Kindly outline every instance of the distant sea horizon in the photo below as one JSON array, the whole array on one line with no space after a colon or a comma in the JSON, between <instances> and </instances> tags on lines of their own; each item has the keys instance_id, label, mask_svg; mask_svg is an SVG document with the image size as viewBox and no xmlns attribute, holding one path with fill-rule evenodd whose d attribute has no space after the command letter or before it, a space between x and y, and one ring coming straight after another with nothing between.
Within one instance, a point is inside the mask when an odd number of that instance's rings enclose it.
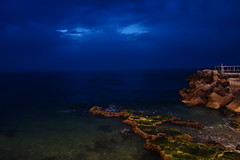
<instances>
[{"instance_id":1,"label":"distant sea horizon","mask_svg":"<svg viewBox=\"0 0 240 160\"><path fill-rule=\"evenodd\" d=\"M80 72L85 71L83 72L92 71L149 71L166 70L196 70L210 69L214 69L214 66L207 66L205 67L186 67L174 68L176 67L170 68L101 68L83 69L55 69L47 70L43 69L25 70L0 70L0 73L32 73L37 72L35 73L50 72Z\"/></svg>"}]
</instances>

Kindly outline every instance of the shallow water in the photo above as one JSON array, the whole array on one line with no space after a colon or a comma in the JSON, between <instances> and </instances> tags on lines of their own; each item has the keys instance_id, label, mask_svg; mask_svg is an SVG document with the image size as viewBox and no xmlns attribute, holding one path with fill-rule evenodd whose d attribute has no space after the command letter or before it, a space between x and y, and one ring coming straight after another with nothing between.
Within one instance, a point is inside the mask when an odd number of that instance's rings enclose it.
<instances>
[{"instance_id":1,"label":"shallow water","mask_svg":"<svg viewBox=\"0 0 240 160\"><path fill-rule=\"evenodd\" d=\"M156 70L154 71L98 71L35 73L1 73L0 76L0 148L0 160L98 160L105 159L128 160L157 160L161 159L156 153L143 150L144 140L136 135L123 136L120 132L125 128L131 128L121 123L121 119L111 119L98 116L93 116L88 114L88 109L94 105L98 105L106 107L110 105L115 105L119 108L126 108L159 113L170 114L186 119L199 121L205 125L204 130L196 130L188 128L180 128L197 138L210 140L214 140L227 146L236 146L240 141L240 134L234 131L226 124L227 120L219 111L213 110L203 107L188 107L181 103L178 94L178 90L188 85L184 80L186 77L195 72L195 70ZM80 109L72 109L72 105L78 105Z\"/></svg>"}]
</instances>

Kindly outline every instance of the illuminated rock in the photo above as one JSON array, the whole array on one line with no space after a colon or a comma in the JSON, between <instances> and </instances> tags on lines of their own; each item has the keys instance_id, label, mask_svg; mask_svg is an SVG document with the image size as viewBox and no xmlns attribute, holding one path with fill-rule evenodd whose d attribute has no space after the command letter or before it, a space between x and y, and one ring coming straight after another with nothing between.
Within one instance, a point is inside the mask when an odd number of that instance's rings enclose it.
<instances>
[{"instance_id":1,"label":"illuminated rock","mask_svg":"<svg viewBox=\"0 0 240 160\"><path fill-rule=\"evenodd\" d=\"M232 111L235 112L240 112L240 101L239 103L234 100L239 99L240 99L239 97L240 89L232 88L229 83L230 75L225 75L221 74L216 70L201 70L192 75L188 78L187 79L189 82L189 88L185 88L179 91L179 93L182 97L183 98L182 102L189 106L191 106L202 105L210 108L217 109L224 107L226 107Z\"/></svg>"},{"instance_id":2,"label":"illuminated rock","mask_svg":"<svg viewBox=\"0 0 240 160\"><path fill-rule=\"evenodd\" d=\"M231 103L226 106L226 107L232 111L240 113L240 100L236 99L235 100L231 102Z\"/></svg>"},{"instance_id":3,"label":"illuminated rock","mask_svg":"<svg viewBox=\"0 0 240 160\"><path fill-rule=\"evenodd\" d=\"M193 138L189 135L176 129L160 126L164 123L168 123L201 129L203 126L199 122L189 121L182 121L180 118L167 115L148 116L138 112L125 110L117 112L108 112L97 106L93 106L89 111L91 113L95 115L101 115L107 117L124 117L123 123L127 124L133 127L133 131L140 136L146 140L146 144L144 146L145 149L154 151L160 154L164 160L226 160L236 160L240 158L240 154L231 149L218 145L215 143L196 143ZM130 130L123 130L124 133L128 133Z\"/></svg>"}]
</instances>

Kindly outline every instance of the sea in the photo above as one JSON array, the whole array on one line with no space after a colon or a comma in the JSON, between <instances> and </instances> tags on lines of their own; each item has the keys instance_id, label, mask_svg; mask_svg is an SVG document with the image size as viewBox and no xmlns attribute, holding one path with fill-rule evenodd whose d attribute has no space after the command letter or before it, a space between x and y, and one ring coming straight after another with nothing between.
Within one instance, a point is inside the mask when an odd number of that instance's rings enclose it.
<instances>
[{"instance_id":1,"label":"sea","mask_svg":"<svg viewBox=\"0 0 240 160\"><path fill-rule=\"evenodd\" d=\"M185 79L198 70L194 69L167 69L165 70L94 71L37 72L15 73L0 73L0 160L161 160L161 158L157 153L145 150L143 146L146 141L139 136L132 133L127 135L122 134L123 129L127 129L131 130L131 127L122 123L122 119L116 118L107 118L100 116L94 116L89 114L88 110L95 105L105 108L111 107L119 110L124 109L132 109L145 112L157 114L167 114L180 117L185 120L192 120L201 122L204 126L203 130L174 126L197 139L215 141L227 147L235 148L240 142L240 133L233 130L229 124L229 119L219 111L202 106L189 107L182 103L178 91L183 88L188 87L188 83Z\"/></svg>"}]
</instances>

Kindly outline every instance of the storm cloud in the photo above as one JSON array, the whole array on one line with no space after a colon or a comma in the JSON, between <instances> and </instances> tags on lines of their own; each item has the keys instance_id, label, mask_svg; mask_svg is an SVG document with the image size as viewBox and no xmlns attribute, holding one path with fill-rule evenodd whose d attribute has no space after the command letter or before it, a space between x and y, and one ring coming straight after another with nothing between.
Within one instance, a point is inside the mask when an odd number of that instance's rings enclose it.
<instances>
[{"instance_id":1,"label":"storm cloud","mask_svg":"<svg viewBox=\"0 0 240 160\"><path fill-rule=\"evenodd\" d=\"M199 0L195 1L189 0L182 1L178 0L117 0L113 1L107 0L100 1L96 0L89 1L85 0L78 1L72 0L54 0L50 1L44 0L10 0L6 1L2 1L0 7L0 71L45 71L99 69L144 69L210 67L221 63L230 64L237 64L240 52L240 48L239 44L240 40L240 2L236 0L229 1L225 0Z\"/></svg>"}]
</instances>

